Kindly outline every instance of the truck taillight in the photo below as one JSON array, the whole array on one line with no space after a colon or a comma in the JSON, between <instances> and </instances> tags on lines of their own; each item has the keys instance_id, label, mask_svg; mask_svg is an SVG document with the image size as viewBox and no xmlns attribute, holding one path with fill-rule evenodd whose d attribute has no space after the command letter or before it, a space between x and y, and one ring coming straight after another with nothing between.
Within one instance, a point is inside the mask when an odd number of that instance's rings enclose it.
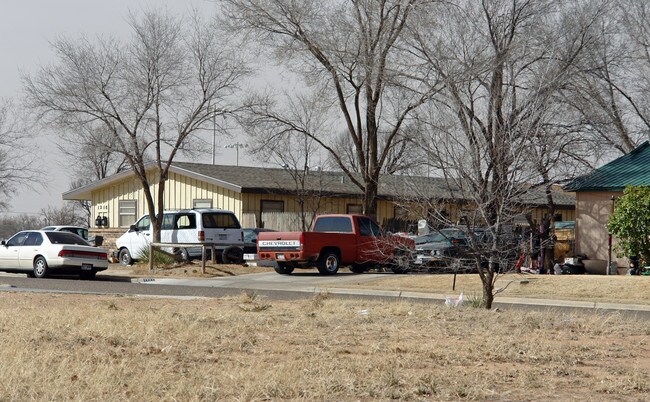
<instances>
[{"instance_id":1,"label":"truck taillight","mask_svg":"<svg viewBox=\"0 0 650 402\"><path fill-rule=\"evenodd\" d=\"M302 232L300 236L300 241L299 250L302 251L303 251L304 237L304 232Z\"/></svg>"},{"instance_id":2,"label":"truck taillight","mask_svg":"<svg viewBox=\"0 0 650 402\"><path fill-rule=\"evenodd\" d=\"M205 233L202 229L201 231L198 231L198 241L205 241Z\"/></svg>"}]
</instances>

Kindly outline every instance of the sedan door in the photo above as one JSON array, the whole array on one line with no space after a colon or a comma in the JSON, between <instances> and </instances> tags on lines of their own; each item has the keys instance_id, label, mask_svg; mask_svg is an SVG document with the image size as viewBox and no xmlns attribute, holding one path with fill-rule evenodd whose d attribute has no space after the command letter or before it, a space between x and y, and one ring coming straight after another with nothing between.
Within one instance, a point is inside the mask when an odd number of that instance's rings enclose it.
<instances>
[{"instance_id":1,"label":"sedan door","mask_svg":"<svg viewBox=\"0 0 650 402\"><path fill-rule=\"evenodd\" d=\"M20 268L25 269L29 269L33 268L33 262L36 255L43 255L47 262L47 257L42 249L43 239L42 233L34 232L30 232L28 236L24 242L22 247L19 248L19 264Z\"/></svg>"},{"instance_id":2,"label":"sedan door","mask_svg":"<svg viewBox=\"0 0 650 402\"><path fill-rule=\"evenodd\" d=\"M20 232L8 240L4 245L0 246L0 268L7 269L19 269L19 251L23 244L29 233L30 232Z\"/></svg>"}]
</instances>

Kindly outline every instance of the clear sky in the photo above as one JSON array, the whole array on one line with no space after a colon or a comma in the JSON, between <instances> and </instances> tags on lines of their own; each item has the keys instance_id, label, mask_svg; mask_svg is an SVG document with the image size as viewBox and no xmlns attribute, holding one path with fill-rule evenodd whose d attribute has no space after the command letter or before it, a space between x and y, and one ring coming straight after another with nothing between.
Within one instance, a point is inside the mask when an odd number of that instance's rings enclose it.
<instances>
[{"instance_id":1,"label":"clear sky","mask_svg":"<svg viewBox=\"0 0 650 402\"><path fill-rule=\"evenodd\" d=\"M53 62L49 41L60 35L75 37L85 34L89 36L102 35L128 36L129 30L126 19L129 12L152 7L164 7L173 12L181 13L191 8L196 8L210 14L216 5L208 0L2 0L0 7L0 98L11 98L19 105L21 94L20 73L32 73L41 65ZM45 187L38 185L21 187L10 203L10 207L7 212L34 213L49 205L59 206L62 202L61 194L69 189L70 178L64 166L74 161L66 160L56 149L55 143L56 139L51 133L44 132L33 139L33 153L37 154L42 162L46 175L43 180ZM217 164L235 164L235 148L217 150ZM240 149L239 164L251 164L244 152ZM207 155L200 162L211 163L211 157ZM236 141L222 140L221 144Z\"/></svg>"}]
</instances>

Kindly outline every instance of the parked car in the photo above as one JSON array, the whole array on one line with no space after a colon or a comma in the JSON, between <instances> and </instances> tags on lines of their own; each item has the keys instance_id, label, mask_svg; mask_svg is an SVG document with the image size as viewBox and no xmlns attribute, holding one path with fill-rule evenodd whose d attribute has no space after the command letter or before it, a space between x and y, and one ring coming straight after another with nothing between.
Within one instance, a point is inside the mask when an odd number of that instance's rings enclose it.
<instances>
[{"instance_id":1,"label":"parked car","mask_svg":"<svg viewBox=\"0 0 650 402\"><path fill-rule=\"evenodd\" d=\"M107 250L91 246L87 241L75 234L64 231L39 231L23 231L16 234L6 241L0 242L0 270L7 271L26 272L31 276L38 278L46 277L51 273L71 273L80 275L83 279L92 279L98 271L108 269Z\"/></svg>"},{"instance_id":2,"label":"parked car","mask_svg":"<svg viewBox=\"0 0 650 402\"><path fill-rule=\"evenodd\" d=\"M416 238L416 264L434 269L444 269L448 268L454 271L472 272L476 271L476 259L478 255L480 263L486 269L488 265L488 257L492 244L492 234L483 228L475 228L470 239L465 228L450 227ZM499 248L502 251L497 254L495 263L497 272L504 272L514 268L518 245L511 228L506 226L503 230ZM472 240L477 242L472 244Z\"/></svg>"},{"instance_id":3,"label":"parked car","mask_svg":"<svg viewBox=\"0 0 650 402\"><path fill-rule=\"evenodd\" d=\"M225 210L209 209L193 209L189 210L169 211L163 212L163 219L161 231L161 243L172 243L197 244L197 247L183 247L174 249L170 248L169 251L176 253L185 261L201 255L200 244L214 244L217 256L221 256L225 249L234 245L242 246L243 240L243 233L239 221L233 212ZM151 240L152 224L148 214L141 217L135 224L130 226L129 230L116 240L116 244L119 261L124 265L130 265L134 260L141 259Z\"/></svg>"},{"instance_id":4,"label":"parked car","mask_svg":"<svg viewBox=\"0 0 650 402\"><path fill-rule=\"evenodd\" d=\"M258 260L257 251L257 237L260 232L274 232L275 230L263 228L242 228L243 236L243 243L234 245L224 248L221 254L221 260L227 264L241 264L248 260Z\"/></svg>"},{"instance_id":5,"label":"parked car","mask_svg":"<svg viewBox=\"0 0 650 402\"><path fill-rule=\"evenodd\" d=\"M64 231L76 234L84 239L88 241L88 229L84 227L74 226L51 225L53 226L47 226L40 229L40 230L45 231Z\"/></svg>"},{"instance_id":6,"label":"parked car","mask_svg":"<svg viewBox=\"0 0 650 402\"><path fill-rule=\"evenodd\" d=\"M64 231L76 234L88 241L91 245L99 247L102 246L104 238L100 235L97 235L91 238L89 237L89 233L88 229L84 227L74 226L48 226L40 229L40 230L49 231Z\"/></svg>"},{"instance_id":7,"label":"parked car","mask_svg":"<svg viewBox=\"0 0 650 402\"><path fill-rule=\"evenodd\" d=\"M439 230L426 235L418 236L415 240L415 244L416 256L415 263L428 265L441 266L445 265L453 258L460 258L468 248L468 241L464 232L459 228L450 227Z\"/></svg>"}]
</instances>

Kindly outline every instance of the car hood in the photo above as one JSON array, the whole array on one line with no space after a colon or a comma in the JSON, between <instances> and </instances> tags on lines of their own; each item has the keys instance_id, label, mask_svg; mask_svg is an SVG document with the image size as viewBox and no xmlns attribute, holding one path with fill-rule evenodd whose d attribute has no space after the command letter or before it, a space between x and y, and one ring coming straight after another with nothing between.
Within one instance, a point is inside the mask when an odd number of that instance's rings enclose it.
<instances>
[{"instance_id":1,"label":"car hood","mask_svg":"<svg viewBox=\"0 0 650 402\"><path fill-rule=\"evenodd\" d=\"M437 242L427 243L416 245L416 250L423 250L423 251L439 249L448 248L452 247L452 246L451 242L445 241L441 241L443 242Z\"/></svg>"}]
</instances>

